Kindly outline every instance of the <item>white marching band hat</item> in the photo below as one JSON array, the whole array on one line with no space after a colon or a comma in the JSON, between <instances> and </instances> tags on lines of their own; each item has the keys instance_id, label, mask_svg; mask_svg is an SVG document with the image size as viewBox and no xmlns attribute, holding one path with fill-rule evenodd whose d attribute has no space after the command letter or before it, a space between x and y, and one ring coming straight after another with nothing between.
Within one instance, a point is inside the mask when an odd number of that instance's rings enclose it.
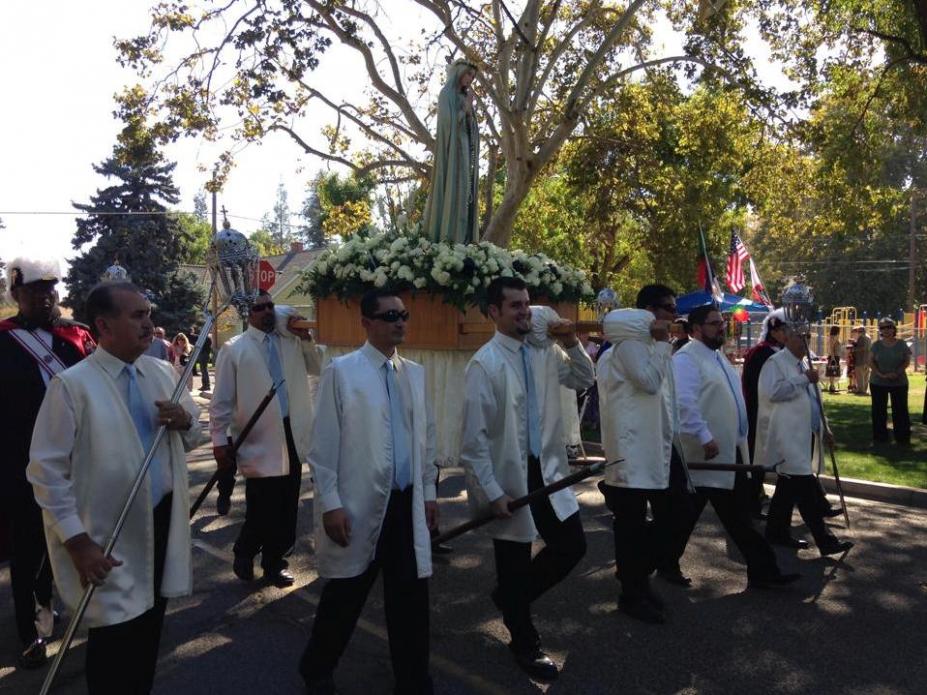
<instances>
[{"instance_id":1,"label":"white marching band hat","mask_svg":"<svg viewBox=\"0 0 927 695\"><path fill-rule=\"evenodd\" d=\"M23 257L19 257L12 260L8 265L8 291L16 287L38 281L47 281L58 282L60 278L60 267L57 259L39 259Z\"/></svg>"}]
</instances>

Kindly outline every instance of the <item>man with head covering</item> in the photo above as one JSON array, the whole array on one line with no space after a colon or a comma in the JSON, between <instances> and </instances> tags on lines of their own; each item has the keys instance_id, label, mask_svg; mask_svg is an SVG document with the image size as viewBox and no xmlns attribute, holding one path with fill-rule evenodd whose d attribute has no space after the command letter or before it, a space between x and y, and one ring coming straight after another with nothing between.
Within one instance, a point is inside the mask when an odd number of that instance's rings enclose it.
<instances>
[{"instance_id":1,"label":"man with head covering","mask_svg":"<svg viewBox=\"0 0 927 695\"><path fill-rule=\"evenodd\" d=\"M84 325L60 318L56 285L60 276L57 261L18 258L9 263L9 293L17 306L17 315L0 322L0 388L5 396L0 401L0 440L6 446L0 471L0 509L9 519L11 534L11 581L17 628L23 647L17 663L24 668L39 667L46 659L46 641L51 634L52 620L52 572L46 556L46 546L41 512L25 475L33 427L49 381L54 375L81 360L93 350L94 341Z\"/></svg>"},{"instance_id":2,"label":"man with head covering","mask_svg":"<svg viewBox=\"0 0 927 695\"><path fill-rule=\"evenodd\" d=\"M826 429L819 407L820 390L818 371L804 362L807 344L803 336L785 326L783 339L784 348L769 358L762 368L758 382L758 427L755 464L775 469L778 474L775 493L770 504L767 531L767 539L790 539L789 530L793 506L797 503L800 514L811 532L822 556L841 553L852 547L852 542L838 540L826 527L819 497L819 486L812 472L823 462L823 440L833 438L832 433Z\"/></svg>"},{"instance_id":3,"label":"man with head covering","mask_svg":"<svg viewBox=\"0 0 927 695\"><path fill-rule=\"evenodd\" d=\"M567 454L564 445L559 391L561 384L577 390L590 387L594 380L593 364L576 337L572 322L560 320L550 309L543 330L532 331L532 318L527 287L520 278L498 277L487 287L487 310L497 329L494 337L476 352L466 369L463 426L460 457L467 474L468 502L477 516L491 510L498 520L486 527L493 538L498 585L491 595L512 638L510 647L519 666L535 679L554 680L559 669L541 649L540 638L531 618L531 603L566 577L585 554L586 543L575 494L567 488L512 512L507 507L512 500L556 481L568 474ZM532 543L540 534L545 547L532 558ZM554 348L546 333L555 332L566 349Z\"/></svg>"},{"instance_id":4,"label":"man with head covering","mask_svg":"<svg viewBox=\"0 0 927 695\"><path fill-rule=\"evenodd\" d=\"M446 82L439 95L437 112L437 128L430 190L424 213L422 227L425 235L434 241L447 241L453 243L472 243L478 240L478 182L479 136L473 101L472 82L477 72L477 66L467 60L457 60L448 66Z\"/></svg>"},{"instance_id":5,"label":"man with head covering","mask_svg":"<svg viewBox=\"0 0 927 695\"><path fill-rule=\"evenodd\" d=\"M103 282L88 293L85 308L88 320L98 336L99 346L87 359L53 377L36 420L27 474L43 512L50 560L59 594L72 611L79 605L88 582L97 586L83 616L89 627L86 654L86 677L89 693L149 693L154 679L160 637L168 598L189 594L193 590L186 453L201 442L197 408L185 388L177 404L170 401L178 380L171 364L143 355L152 338L151 305L140 289L129 282ZM112 556L102 553L148 451L154 446L160 425L168 430L155 447L150 465L128 514Z\"/></svg>"},{"instance_id":6,"label":"man with head covering","mask_svg":"<svg viewBox=\"0 0 927 695\"><path fill-rule=\"evenodd\" d=\"M745 354L741 379L749 426L748 445L751 461L755 456L758 401L758 382L760 372L767 359L781 349L784 342L786 329L784 310L778 309L771 312L764 318L761 329L761 341ZM754 518L763 518L762 509L762 502L764 495L763 483L765 479L760 475L755 475L742 486L743 501Z\"/></svg>"},{"instance_id":7,"label":"man with head covering","mask_svg":"<svg viewBox=\"0 0 927 695\"><path fill-rule=\"evenodd\" d=\"M675 395L671 365L672 348L669 342L669 321L656 319L651 312L643 309L623 309L610 312L603 321L603 333L614 345L598 363L597 383L599 387L602 441L607 461L620 461L608 469L600 488L613 515L614 546L618 577L622 588L618 609L637 620L653 623L664 623L664 603L649 585L650 568L665 565L662 555L669 550L671 529L669 488L672 445L677 426ZM647 506L651 509L653 521L648 531Z\"/></svg>"}]
</instances>

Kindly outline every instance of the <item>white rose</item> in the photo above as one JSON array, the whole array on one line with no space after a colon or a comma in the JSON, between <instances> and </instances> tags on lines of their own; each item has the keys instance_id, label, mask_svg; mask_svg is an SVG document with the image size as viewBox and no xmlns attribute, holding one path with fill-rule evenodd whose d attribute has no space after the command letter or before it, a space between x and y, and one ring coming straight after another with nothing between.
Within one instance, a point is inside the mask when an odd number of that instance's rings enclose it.
<instances>
[{"instance_id":1,"label":"white rose","mask_svg":"<svg viewBox=\"0 0 927 695\"><path fill-rule=\"evenodd\" d=\"M425 287L426 283L428 282L424 278L418 277L420 278L416 278L413 282L414 287L419 288L419 289Z\"/></svg>"}]
</instances>

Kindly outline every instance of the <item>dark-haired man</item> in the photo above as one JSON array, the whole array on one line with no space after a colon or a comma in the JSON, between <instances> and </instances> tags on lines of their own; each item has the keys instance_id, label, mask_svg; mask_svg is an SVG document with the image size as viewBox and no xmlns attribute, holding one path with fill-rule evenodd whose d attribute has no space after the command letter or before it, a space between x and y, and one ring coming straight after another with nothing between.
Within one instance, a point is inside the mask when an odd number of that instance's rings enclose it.
<instances>
[{"instance_id":1,"label":"dark-haired man","mask_svg":"<svg viewBox=\"0 0 927 695\"><path fill-rule=\"evenodd\" d=\"M85 614L88 632L86 676L90 694L151 692L167 598L189 594L192 586L188 483L185 452L199 444L198 410L186 390L181 388L180 403L170 403L178 376L169 364L143 354L152 340L151 305L143 293L129 282L101 283L88 294L85 311L100 344L90 357L53 377L36 420L27 474L43 512L50 560L60 596L72 610L76 608L88 582L97 586ZM167 427L125 522L113 557L102 552L145 456L154 443L159 426Z\"/></svg>"},{"instance_id":2,"label":"dark-haired man","mask_svg":"<svg viewBox=\"0 0 927 695\"><path fill-rule=\"evenodd\" d=\"M398 295L385 290L371 290L361 300L361 322L368 340L360 349L332 360L322 375L309 460L315 482L315 535L319 574L326 579L308 643L299 666L310 694L335 693L333 674L346 647L377 575L383 570L386 620L395 682L394 694L425 695L434 691L429 672L429 615L428 578L432 573L429 529L437 524L434 453L434 425L426 398L425 370L421 365L398 356L397 347L402 344L410 317Z\"/></svg>"},{"instance_id":3,"label":"dark-haired man","mask_svg":"<svg viewBox=\"0 0 927 695\"><path fill-rule=\"evenodd\" d=\"M226 342L219 351L216 362L215 391L209 406L213 454L222 475L235 465L246 480L246 516L234 548L233 572L244 581L253 580L253 559L259 552L265 581L282 588L295 582L285 558L295 541L302 464L308 457L313 410L308 377L320 373L321 355L308 330L291 328L289 322L297 317L287 310L277 311L269 293L262 289L249 311L247 331ZM248 422L272 384L283 384L276 390L276 396L256 423L233 460L230 443Z\"/></svg>"},{"instance_id":4,"label":"dark-haired man","mask_svg":"<svg viewBox=\"0 0 927 695\"><path fill-rule=\"evenodd\" d=\"M560 385L576 390L588 389L594 381L593 364L576 337L571 321L549 325L561 340L565 351L555 350L553 346L539 347L526 340L532 329L528 290L520 278L502 277L494 279L487 289L487 310L496 327L495 336L474 355L467 367L461 460L467 472L468 500L476 514L491 509L499 519L487 527L493 538L498 585L491 594L512 637L510 646L520 667L537 679L552 680L558 676L558 667L541 649L539 635L531 619L530 604L566 577L585 554L586 543L575 494L567 488L512 513L507 506L513 500L568 475L568 465L561 424ZM532 558L530 547L539 534L546 546Z\"/></svg>"},{"instance_id":5,"label":"dark-haired man","mask_svg":"<svg viewBox=\"0 0 927 695\"><path fill-rule=\"evenodd\" d=\"M744 464L750 461L747 445L748 419L739 378L720 350L725 341L725 323L719 311L711 304L694 309L688 316L693 339L672 358L680 417L680 441L686 463L711 462L727 464ZM691 471L691 477L697 491L692 527L696 524L706 504L710 501L722 524L746 559L749 587L764 588L789 584L800 578L799 574L781 574L771 547L752 526L744 505L738 504L734 495L735 471ZM684 549L683 545L676 549L680 558Z\"/></svg>"},{"instance_id":6,"label":"dark-haired man","mask_svg":"<svg viewBox=\"0 0 927 695\"><path fill-rule=\"evenodd\" d=\"M9 521L11 546L10 573L17 629L23 648L17 660L21 668L36 668L46 660L46 642L52 631L52 573L47 558L41 510L35 502L33 491L25 476L34 423L51 377L84 358L94 348L94 341L84 325L60 318L56 286L59 276L58 262L38 259L18 258L10 262L8 284L10 294L17 306L17 315L0 322L0 383L4 396L0 401L0 438L5 448L0 474L0 511Z\"/></svg>"}]
</instances>

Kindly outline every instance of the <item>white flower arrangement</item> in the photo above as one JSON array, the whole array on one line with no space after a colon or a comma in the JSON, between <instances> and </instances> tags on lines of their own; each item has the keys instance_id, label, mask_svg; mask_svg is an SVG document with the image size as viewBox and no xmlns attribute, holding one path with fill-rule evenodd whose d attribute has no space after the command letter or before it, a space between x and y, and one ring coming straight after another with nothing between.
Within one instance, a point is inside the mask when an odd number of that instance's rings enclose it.
<instances>
[{"instance_id":1,"label":"white flower arrangement","mask_svg":"<svg viewBox=\"0 0 927 695\"><path fill-rule=\"evenodd\" d=\"M481 306L484 302L486 288L496 276L517 276L524 279L533 298L543 297L552 302L591 302L595 295L583 271L559 264L543 254L529 254L521 250L509 251L488 242L481 242L471 245L436 243L414 233L388 233L368 235L358 234L322 253L311 266L304 271L300 288L317 298L336 296L341 299L355 298L372 288L388 287L396 291L425 291L443 296L444 301L464 311L467 306Z\"/></svg>"}]
</instances>

